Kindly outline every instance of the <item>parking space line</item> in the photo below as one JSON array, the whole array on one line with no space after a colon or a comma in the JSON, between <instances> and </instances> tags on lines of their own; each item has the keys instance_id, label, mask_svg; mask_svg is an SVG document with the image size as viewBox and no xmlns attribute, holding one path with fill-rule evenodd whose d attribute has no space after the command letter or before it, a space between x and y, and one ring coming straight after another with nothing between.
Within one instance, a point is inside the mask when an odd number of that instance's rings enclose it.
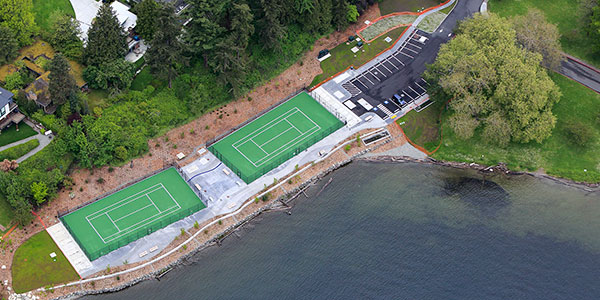
<instances>
[{"instance_id":1,"label":"parking space line","mask_svg":"<svg viewBox=\"0 0 600 300\"><path fill-rule=\"evenodd\" d=\"M383 76L387 78L387 76L377 68L374 69L378 71L376 72L377 74L371 73L375 76L378 74L383 75Z\"/></svg>"},{"instance_id":2,"label":"parking space line","mask_svg":"<svg viewBox=\"0 0 600 300\"><path fill-rule=\"evenodd\" d=\"M365 86L365 88L369 89L369 86L360 80L360 78L362 75L358 77L355 79L359 82L364 86Z\"/></svg>"},{"instance_id":3,"label":"parking space line","mask_svg":"<svg viewBox=\"0 0 600 300\"><path fill-rule=\"evenodd\" d=\"M422 47L415 45L409 42L407 42L407 44L417 48L420 49L422 49Z\"/></svg>"},{"instance_id":4,"label":"parking space line","mask_svg":"<svg viewBox=\"0 0 600 300\"><path fill-rule=\"evenodd\" d=\"M405 66L405 64L394 55L390 57L393 58L401 64L403 65L401 66Z\"/></svg>"},{"instance_id":5,"label":"parking space line","mask_svg":"<svg viewBox=\"0 0 600 300\"><path fill-rule=\"evenodd\" d=\"M410 59L414 59L414 57L400 51L400 53L406 56L412 58Z\"/></svg>"},{"instance_id":6,"label":"parking space line","mask_svg":"<svg viewBox=\"0 0 600 300\"><path fill-rule=\"evenodd\" d=\"M368 72L370 74L376 79L380 82L381 82L381 79L374 74L370 69Z\"/></svg>"},{"instance_id":7,"label":"parking space line","mask_svg":"<svg viewBox=\"0 0 600 300\"><path fill-rule=\"evenodd\" d=\"M374 85L376 84L367 77L364 75L368 72L366 72L364 73L360 76L358 77L362 77L366 79L370 82L371 82L372 85ZM361 82L362 84L362 81Z\"/></svg>"},{"instance_id":8,"label":"parking space line","mask_svg":"<svg viewBox=\"0 0 600 300\"><path fill-rule=\"evenodd\" d=\"M415 53L416 54L420 53L410 48L406 47L404 49L403 47L403 51L405 49Z\"/></svg>"},{"instance_id":9,"label":"parking space line","mask_svg":"<svg viewBox=\"0 0 600 300\"><path fill-rule=\"evenodd\" d=\"M422 80L428 85L429 85L427 81L423 78L420 79Z\"/></svg>"},{"instance_id":10,"label":"parking space line","mask_svg":"<svg viewBox=\"0 0 600 300\"><path fill-rule=\"evenodd\" d=\"M403 90L402 89L402 93L406 95L413 100L410 101L414 101L415 99L411 96L409 95L411 94L409 94Z\"/></svg>"},{"instance_id":11,"label":"parking space line","mask_svg":"<svg viewBox=\"0 0 600 300\"><path fill-rule=\"evenodd\" d=\"M381 66L382 66L392 74L394 73L382 63L381 62Z\"/></svg>"},{"instance_id":12,"label":"parking space line","mask_svg":"<svg viewBox=\"0 0 600 300\"><path fill-rule=\"evenodd\" d=\"M415 84L425 91L427 90L418 83L419 82L415 82Z\"/></svg>"},{"instance_id":13,"label":"parking space line","mask_svg":"<svg viewBox=\"0 0 600 300\"><path fill-rule=\"evenodd\" d=\"M421 96L421 93L419 93L415 90L409 85L408 88L412 90L414 92L419 96Z\"/></svg>"}]
</instances>

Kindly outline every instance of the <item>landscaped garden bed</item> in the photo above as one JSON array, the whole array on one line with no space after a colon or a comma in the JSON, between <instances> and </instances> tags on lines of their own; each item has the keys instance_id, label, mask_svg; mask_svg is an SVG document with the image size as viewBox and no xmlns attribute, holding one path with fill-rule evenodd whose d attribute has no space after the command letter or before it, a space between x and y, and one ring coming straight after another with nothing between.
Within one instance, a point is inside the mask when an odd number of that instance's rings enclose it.
<instances>
[{"instance_id":1,"label":"landscaped garden bed","mask_svg":"<svg viewBox=\"0 0 600 300\"><path fill-rule=\"evenodd\" d=\"M402 27L413 23L417 19L418 15L410 13L401 13L403 14L394 15L387 17L381 19L372 24L357 33L366 41L371 41L385 33L393 29L398 27Z\"/></svg>"}]
</instances>

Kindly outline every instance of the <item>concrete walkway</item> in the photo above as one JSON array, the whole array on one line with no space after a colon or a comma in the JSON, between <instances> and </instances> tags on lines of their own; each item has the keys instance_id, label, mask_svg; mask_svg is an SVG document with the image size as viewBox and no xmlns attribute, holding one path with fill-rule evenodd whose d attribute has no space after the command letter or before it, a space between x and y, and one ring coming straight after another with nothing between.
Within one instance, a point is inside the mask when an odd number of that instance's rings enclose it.
<instances>
[{"instance_id":1,"label":"concrete walkway","mask_svg":"<svg viewBox=\"0 0 600 300\"><path fill-rule=\"evenodd\" d=\"M565 54L565 60L561 62L561 67L559 73L568 77L576 81L597 92L600 93L600 70L599 70L584 62L569 55Z\"/></svg>"},{"instance_id":2,"label":"concrete walkway","mask_svg":"<svg viewBox=\"0 0 600 300\"><path fill-rule=\"evenodd\" d=\"M51 137L38 133L38 134L21 140L4 146L0 146L0 152L18 145L23 144L36 138L39 142L39 145L31 151L16 160L19 164L20 163L35 154L40 151L44 148L51 142ZM26 123L35 129L35 125L28 122Z\"/></svg>"}]
</instances>

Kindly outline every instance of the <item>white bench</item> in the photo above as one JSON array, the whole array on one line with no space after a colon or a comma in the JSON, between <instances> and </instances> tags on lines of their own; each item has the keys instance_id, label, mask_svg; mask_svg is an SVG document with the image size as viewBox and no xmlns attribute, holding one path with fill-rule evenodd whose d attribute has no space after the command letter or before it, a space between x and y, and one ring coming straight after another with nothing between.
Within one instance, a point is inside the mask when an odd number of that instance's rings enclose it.
<instances>
[{"instance_id":1,"label":"white bench","mask_svg":"<svg viewBox=\"0 0 600 300\"><path fill-rule=\"evenodd\" d=\"M154 246L148 250L151 252L155 252L154 251L158 250L158 246Z\"/></svg>"},{"instance_id":2,"label":"white bench","mask_svg":"<svg viewBox=\"0 0 600 300\"><path fill-rule=\"evenodd\" d=\"M185 159L185 154L184 154L181 152L176 155L179 160L183 159L184 157Z\"/></svg>"},{"instance_id":3,"label":"white bench","mask_svg":"<svg viewBox=\"0 0 600 300\"><path fill-rule=\"evenodd\" d=\"M139 256L141 258L147 255L148 253L148 251L144 251L140 253Z\"/></svg>"},{"instance_id":4,"label":"white bench","mask_svg":"<svg viewBox=\"0 0 600 300\"><path fill-rule=\"evenodd\" d=\"M194 184L196 188L200 191L202 191L202 189L200 185L196 183Z\"/></svg>"},{"instance_id":5,"label":"white bench","mask_svg":"<svg viewBox=\"0 0 600 300\"><path fill-rule=\"evenodd\" d=\"M224 168L222 169L223 173L225 173L228 177L230 174L230 172L226 169Z\"/></svg>"}]
</instances>

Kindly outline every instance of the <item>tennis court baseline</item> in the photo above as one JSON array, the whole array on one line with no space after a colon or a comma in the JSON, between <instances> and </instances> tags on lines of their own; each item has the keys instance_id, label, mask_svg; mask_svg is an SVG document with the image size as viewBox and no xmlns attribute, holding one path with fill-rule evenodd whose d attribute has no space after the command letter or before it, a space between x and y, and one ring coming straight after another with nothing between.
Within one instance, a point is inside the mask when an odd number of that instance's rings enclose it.
<instances>
[{"instance_id":1,"label":"tennis court baseline","mask_svg":"<svg viewBox=\"0 0 600 300\"><path fill-rule=\"evenodd\" d=\"M343 126L343 123L334 116L304 91L291 99L274 108L265 114L210 146L208 149L248 184L263 175Z\"/></svg>"},{"instance_id":2,"label":"tennis court baseline","mask_svg":"<svg viewBox=\"0 0 600 300\"><path fill-rule=\"evenodd\" d=\"M84 251L90 260L93 260L185 217L205 207L201 201L174 168L170 168L157 174L68 214L61 218L65 226Z\"/></svg>"}]
</instances>

